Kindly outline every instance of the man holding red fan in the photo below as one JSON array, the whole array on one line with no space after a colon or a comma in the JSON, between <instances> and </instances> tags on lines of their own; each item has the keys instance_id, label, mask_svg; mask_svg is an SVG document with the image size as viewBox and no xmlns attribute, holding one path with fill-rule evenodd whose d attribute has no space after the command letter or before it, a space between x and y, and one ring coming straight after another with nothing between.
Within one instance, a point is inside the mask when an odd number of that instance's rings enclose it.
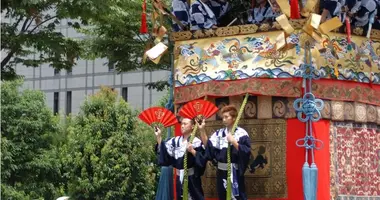
<instances>
[{"instance_id":1,"label":"man holding red fan","mask_svg":"<svg viewBox=\"0 0 380 200\"><path fill-rule=\"evenodd\" d=\"M202 141L206 146L206 160L215 160L218 162L217 167L218 167L217 174L217 188L219 200L226 200L227 176L227 154L228 144L231 144L231 167L232 199L246 200L247 198L245 191L245 185L244 174L248 166L251 153L250 139L248 133L243 128L237 127L235 132L232 136L231 129L232 129L238 114L237 109L231 105L223 107L221 111L225 128L220 129L213 133L209 139L208 138L205 131L205 120L203 120L199 126Z\"/></svg>"},{"instance_id":2,"label":"man holding red fan","mask_svg":"<svg viewBox=\"0 0 380 200\"><path fill-rule=\"evenodd\" d=\"M177 177L176 178L176 190L178 200L182 199L183 193L184 169L184 160L185 154L187 151L187 162L188 170L187 168L188 182L188 199L197 200L204 200L204 195L202 187L201 178L205 170L206 162L205 157L204 159L205 151L204 146L199 138L195 137L192 143L189 142L190 136L194 128L195 122L194 120L187 118L182 118L181 123L181 128L182 136L179 136L171 138L166 141L162 142L161 130L155 126L155 133L157 141L156 150L159 155L159 165L164 166L173 166L176 170Z\"/></svg>"}]
</instances>

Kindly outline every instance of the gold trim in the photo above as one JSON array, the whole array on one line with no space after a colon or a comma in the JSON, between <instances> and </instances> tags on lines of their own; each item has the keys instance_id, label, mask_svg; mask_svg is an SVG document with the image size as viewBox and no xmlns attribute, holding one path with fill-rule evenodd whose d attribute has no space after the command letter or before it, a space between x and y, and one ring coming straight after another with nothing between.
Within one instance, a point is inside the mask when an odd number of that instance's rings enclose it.
<instances>
[{"instance_id":1,"label":"gold trim","mask_svg":"<svg viewBox=\"0 0 380 200\"><path fill-rule=\"evenodd\" d=\"M231 26L229 27L223 27L216 29L216 35L220 37L235 35L239 34L240 29L239 26Z\"/></svg>"}]
</instances>

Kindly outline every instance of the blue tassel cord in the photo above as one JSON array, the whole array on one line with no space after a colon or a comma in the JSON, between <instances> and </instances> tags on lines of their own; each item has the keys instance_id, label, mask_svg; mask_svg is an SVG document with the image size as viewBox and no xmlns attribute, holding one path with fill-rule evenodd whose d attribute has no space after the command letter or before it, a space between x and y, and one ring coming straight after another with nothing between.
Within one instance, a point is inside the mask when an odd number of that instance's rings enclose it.
<instances>
[{"instance_id":1,"label":"blue tassel cord","mask_svg":"<svg viewBox=\"0 0 380 200\"><path fill-rule=\"evenodd\" d=\"M317 185L318 169L314 161L314 150L319 150L317 149L323 148L323 142L313 137L313 130L312 123L320 120L321 116L320 112L324 106L324 102L320 99L316 99L312 92L312 79L319 79L319 74L312 64L312 57L310 47L311 46L307 43L305 47L305 63L300 68L301 74L299 74L303 77L304 89L304 97L296 100L293 105L297 113L297 117L300 121L305 122L306 126L306 130L305 137L297 140L295 144L299 147L305 147L305 162L302 168L302 176L303 186L304 200L316 200L317 196ZM309 165L308 158L310 152L311 158L312 163ZM321 145L319 147L315 146L318 141Z\"/></svg>"}]
</instances>

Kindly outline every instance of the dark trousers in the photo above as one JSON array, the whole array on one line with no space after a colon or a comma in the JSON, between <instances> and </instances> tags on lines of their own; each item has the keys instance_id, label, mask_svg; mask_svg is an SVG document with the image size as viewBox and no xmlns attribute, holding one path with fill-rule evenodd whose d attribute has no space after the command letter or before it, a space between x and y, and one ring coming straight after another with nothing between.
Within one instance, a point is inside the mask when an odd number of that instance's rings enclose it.
<instances>
[{"instance_id":1,"label":"dark trousers","mask_svg":"<svg viewBox=\"0 0 380 200\"><path fill-rule=\"evenodd\" d=\"M226 188L224 187L224 183L223 179L227 180L227 171L222 170L218 169L217 172L217 188L218 196L219 200L226 200ZM245 184L244 175L238 177L239 192L239 196L235 196L236 199L239 200L247 200L247 196L245 190ZM239 174L238 172L237 174Z\"/></svg>"},{"instance_id":2,"label":"dark trousers","mask_svg":"<svg viewBox=\"0 0 380 200\"><path fill-rule=\"evenodd\" d=\"M204 193L202 188L201 177L196 177L193 175L188 177L188 191L191 196L193 200L204 200ZM182 193L183 195L182 185L180 181L180 177L178 176L176 176L176 194L177 200L182 200Z\"/></svg>"}]
</instances>

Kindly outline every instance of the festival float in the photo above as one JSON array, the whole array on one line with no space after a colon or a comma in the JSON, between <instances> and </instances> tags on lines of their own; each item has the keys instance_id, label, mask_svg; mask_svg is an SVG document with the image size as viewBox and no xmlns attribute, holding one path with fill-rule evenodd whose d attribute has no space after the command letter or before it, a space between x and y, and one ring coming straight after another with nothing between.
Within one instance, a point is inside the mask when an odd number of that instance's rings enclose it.
<instances>
[{"instance_id":1,"label":"festival float","mask_svg":"<svg viewBox=\"0 0 380 200\"><path fill-rule=\"evenodd\" d=\"M169 101L167 108L177 113L181 106L191 101L205 98L216 105L219 109L228 104L234 104L242 113L238 124L250 134L252 157L246 174L246 189L249 199L268 199L285 200L316 199L320 200L335 199L376 199L380 197L380 31L369 28L367 32L361 27L351 27L348 21L345 30L340 30L342 24L338 18L333 18L321 23L321 15L316 14L317 1L308 0L301 9L302 19L296 19L288 1L276 1L283 14L272 23L254 24L231 26L205 30L176 32L168 33L170 43L166 45L160 41L166 33L161 26L154 21L157 39L154 47L147 51L146 57L157 63L164 52L170 52L172 64L172 94L171 98L174 108ZM202 179L206 199L217 199L216 182L216 167L210 162ZM207 133L211 134L222 126L221 117L217 114L207 119ZM158 1L153 1L155 10L173 18L165 7ZM148 51L161 52L154 55ZM373 24L374 15L370 20Z\"/></svg>"}]
</instances>

